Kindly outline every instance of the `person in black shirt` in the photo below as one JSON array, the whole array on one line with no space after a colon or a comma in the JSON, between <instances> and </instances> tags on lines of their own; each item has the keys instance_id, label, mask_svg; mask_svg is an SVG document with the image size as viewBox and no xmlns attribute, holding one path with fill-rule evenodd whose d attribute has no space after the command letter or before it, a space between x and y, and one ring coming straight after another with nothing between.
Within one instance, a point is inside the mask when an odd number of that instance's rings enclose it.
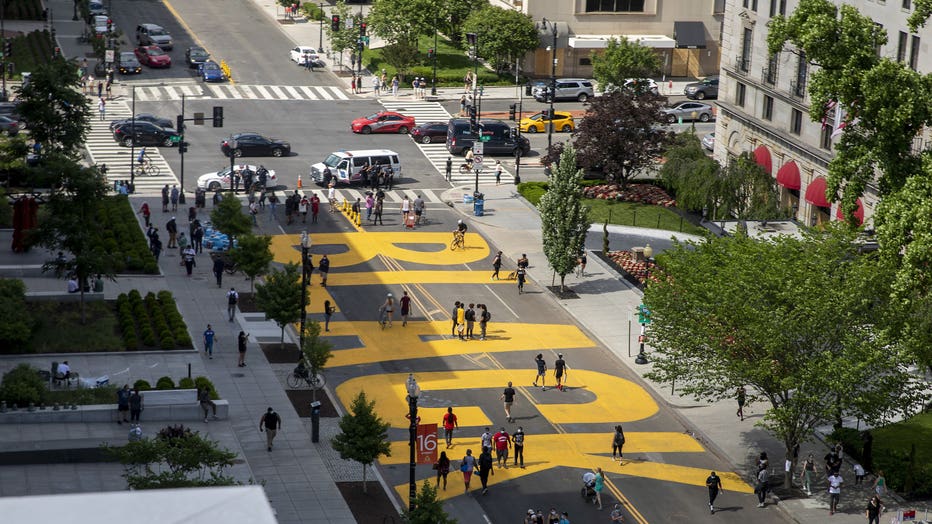
<instances>
[{"instance_id":1,"label":"person in black shirt","mask_svg":"<svg viewBox=\"0 0 932 524\"><path fill-rule=\"evenodd\" d=\"M715 471L711 471L710 475L706 480L706 485L708 489L710 513L714 514L715 511L714 506L714 502L719 493L723 491L721 479L717 475Z\"/></svg>"},{"instance_id":2,"label":"person in black shirt","mask_svg":"<svg viewBox=\"0 0 932 524\"><path fill-rule=\"evenodd\" d=\"M564 378L568 376L566 368L566 364L562 354L558 354L558 358L554 364L554 374L557 385L557 389L563 391L564 389L564 383L563 385Z\"/></svg>"},{"instance_id":3,"label":"person in black shirt","mask_svg":"<svg viewBox=\"0 0 932 524\"><path fill-rule=\"evenodd\" d=\"M509 381L507 386L504 390L502 395L499 399L504 401L504 409L508 422L515 422L511 415L511 408L513 404L516 393L512 386L512 382Z\"/></svg>"}]
</instances>

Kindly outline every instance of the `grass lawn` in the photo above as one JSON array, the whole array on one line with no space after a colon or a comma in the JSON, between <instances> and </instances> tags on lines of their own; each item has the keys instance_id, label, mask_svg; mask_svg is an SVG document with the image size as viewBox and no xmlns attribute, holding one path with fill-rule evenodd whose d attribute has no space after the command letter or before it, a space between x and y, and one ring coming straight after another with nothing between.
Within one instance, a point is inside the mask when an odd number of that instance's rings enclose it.
<instances>
[{"instance_id":1,"label":"grass lawn","mask_svg":"<svg viewBox=\"0 0 932 524\"><path fill-rule=\"evenodd\" d=\"M929 464L932 460L932 413L922 413L902 422L871 431L874 437L874 449L888 449L906 453L909 453L912 444L916 444L916 464Z\"/></svg>"},{"instance_id":2,"label":"grass lawn","mask_svg":"<svg viewBox=\"0 0 932 524\"><path fill-rule=\"evenodd\" d=\"M632 226L682 232L698 235L704 235L707 231L690 223L668 208L629 202L620 202L603 199L584 199L585 205L590 207L589 217L594 224L603 224L607 221L611 224Z\"/></svg>"},{"instance_id":3,"label":"grass lawn","mask_svg":"<svg viewBox=\"0 0 932 524\"><path fill-rule=\"evenodd\" d=\"M40 353L49 352L123 351L122 339L118 332L116 316L111 303L97 301L85 303L87 322L83 326L80 322L80 303L34 302L29 305L34 308L33 314L40 322L33 339L33 352Z\"/></svg>"}]
</instances>

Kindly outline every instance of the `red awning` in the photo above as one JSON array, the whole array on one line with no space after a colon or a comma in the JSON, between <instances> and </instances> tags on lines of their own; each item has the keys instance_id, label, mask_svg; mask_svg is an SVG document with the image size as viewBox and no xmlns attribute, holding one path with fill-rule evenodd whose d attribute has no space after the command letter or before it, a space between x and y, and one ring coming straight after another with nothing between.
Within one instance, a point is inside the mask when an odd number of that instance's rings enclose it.
<instances>
[{"instance_id":1,"label":"red awning","mask_svg":"<svg viewBox=\"0 0 932 524\"><path fill-rule=\"evenodd\" d=\"M827 185L826 180L822 177L818 177L808 184L805 194L806 201L818 207L823 207L828 208L832 206L826 197L826 191Z\"/></svg>"},{"instance_id":2,"label":"red awning","mask_svg":"<svg viewBox=\"0 0 932 524\"><path fill-rule=\"evenodd\" d=\"M782 166L778 171L776 178L778 184L788 189L795 190L799 190L801 187L801 182L799 169L795 161L790 161Z\"/></svg>"},{"instance_id":3,"label":"red awning","mask_svg":"<svg viewBox=\"0 0 932 524\"><path fill-rule=\"evenodd\" d=\"M857 199L857 208L854 214L855 219L857 220L857 224L859 225L863 224L864 218L864 211L863 204L861 199ZM844 213L841 204L837 208L836 216L840 220L845 220Z\"/></svg>"},{"instance_id":4,"label":"red awning","mask_svg":"<svg viewBox=\"0 0 932 524\"><path fill-rule=\"evenodd\" d=\"M772 174L772 161L770 152L767 147L762 145L757 147L753 152L753 156L756 163L761 166L768 175Z\"/></svg>"}]
</instances>

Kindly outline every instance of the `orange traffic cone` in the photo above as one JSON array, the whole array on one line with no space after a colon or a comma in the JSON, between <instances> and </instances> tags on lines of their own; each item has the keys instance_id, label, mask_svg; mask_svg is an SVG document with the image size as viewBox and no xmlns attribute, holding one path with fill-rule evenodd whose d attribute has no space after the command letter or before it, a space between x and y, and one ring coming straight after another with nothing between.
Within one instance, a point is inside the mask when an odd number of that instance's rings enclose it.
<instances>
[{"instance_id":1,"label":"orange traffic cone","mask_svg":"<svg viewBox=\"0 0 932 524\"><path fill-rule=\"evenodd\" d=\"M303 184L302 181L301 176L299 173L297 180L297 187L298 189L303 188Z\"/></svg>"}]
</instances>

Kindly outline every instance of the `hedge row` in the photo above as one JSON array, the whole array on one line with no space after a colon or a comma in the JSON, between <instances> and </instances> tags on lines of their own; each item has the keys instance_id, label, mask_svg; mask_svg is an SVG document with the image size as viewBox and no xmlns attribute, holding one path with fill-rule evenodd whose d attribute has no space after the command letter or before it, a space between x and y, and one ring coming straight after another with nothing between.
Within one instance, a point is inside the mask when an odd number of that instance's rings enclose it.
<instances>
[{"instance_id":1,"label":"hedge row","mask_svg":"<svg viewBox=\"0 0 932 524\"><path fill-rule=\"evenodd\" d=\"M50 33L47 31L34 31L12 39L12 61L14 65L14 76L19 77L23 71L29 72L34 71L40 66L47 64L52 56L53 52L53 46Z\"/></svg>"},{"instance_id":2,"label":"hedge row","mask_svg":"<svg viewBox=\"0 0 932 524\"><path fill-rule=\"evenodd\" d=\"M4 0L4 15L7 20L39 20L43 19L43 9L40 0Z\"/></svg>"},{"instance_id":3,"label":"hedge row","mask_svg":"<svg viewBox=\"0 0 932 524\"><path fill-rule=\"evenodd\" d=\"M120 273L126 272L135 273L158 274L159 270L156 260L149 249L144 236L139 228L131 206L126 195L114 195L102 200L96 212L96 219L100 227L96 229L99 235L95 240L98 246L111 253L115 272Z\"/></svg>"},{"instance_id":4,"label":"hedge row","mask_svg":"<svg viewBox=\"0 0 932 524\"><path fill-rule=\"evenodd\" d=\"M928 499L932 494L932 465L917 460L912 450L885 448L882 443L875 440L872 451L873 472L883 471L888 487L895 492L909 499ZM829 440L842 443L844 451L855 460L863 461L863 447L862 432L852 428L841 428L836 430L829 436Z\"/></svg>"},{"instance_id":5,"label":"hedge row","mask_svg":"<svg viewBox=\"0 0 932 524\"><path fill-rule=\"evenodd\" d=\"M117 299L117 314L123 340L127 349L132 350L140 349L140 345L146 348L160 348L164 350L179 348L191 348L193 344L170 292L161 291L158 296L149 291L144 300L136 289L128 294L120 294Z\"/></svg>"},{"instance_id":6,"label":"hedge row","mask_svg":"<svg viewBox=\"0 0 932 524\"><path fill-rule=\"evenodd\" d=\"M180 379L176 387L172 377L164 376L157 379L155 390L187 389L200 389L205 387L208 389L211 399L220 399L213 383L207 377L199 376L193 379L186 377ZM133 387L141 391L147 391L153 389L148 381L140 379L135 382Z\"/></svg>"}]
</instances>

